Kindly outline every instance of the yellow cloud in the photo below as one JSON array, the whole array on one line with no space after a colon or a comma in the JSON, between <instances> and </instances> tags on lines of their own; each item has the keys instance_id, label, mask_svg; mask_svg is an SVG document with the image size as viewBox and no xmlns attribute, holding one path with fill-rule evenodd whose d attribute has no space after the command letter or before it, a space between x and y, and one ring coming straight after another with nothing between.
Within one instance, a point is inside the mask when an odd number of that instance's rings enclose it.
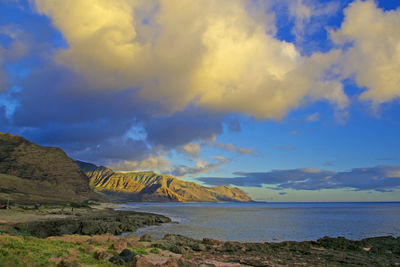
<instances>
[{"instance_id":1,"label":"yellow cloud","mask_svg":"<svg viewBox=\"0 0 400 267\"><path fill-rule=\"evenodd\" d=\"M126 88L138 88L141 97L145 100L157 101L170 112L181 110L190 103L216 111L229 112L238 112L264 119L280 119L290 110L299 106L305 100L327 99L342 107L347 106L347 98L344 94L340 82L325 77L325 70L330 67L335 58L335 51L325 54L316 54L311 57L302 57L293 44L279 40L273 36L275 29L273 22L273 14L266 12L255 12L256 8L249 8L246 0L205 0L201 1L169 0L150 1L138 0L65 0L61 1L45 0L35 0L37 10L51 18L53 23L62 33L68 44L68 48L59 52L56 57L58 62L73 69L84 76L97 90L122 90ZM265 9L265 5L258 8Z\"/></svg>"},{"instance_id":2,"label":"yellow cloud","mask_svg":"<svg viewBox=\"0 0 400 267\"><path fill-rule=\"evenodd\" d=\"M181 151L186 154L190 156L195 158L198 157L201 151L201 148L199 144L195 143L189 143L182 146Z\"/></svg>"},{"instance_id":3,"label":"yellow cloud","mask_svg":"<svg viewBox=\"0 0 400 267\"><path fill-rule=\"evenodd\" d=\"M400 10L388 11L384 11L376 6L375 1L369 1L356 1L349 6L345 11L345 19L341 27L338 31L330 33L333 41L339 44L344 44L351 41L352 45L344 54L341 60L340 65L345 76L349 77L355 73L358 86L367 88L361 95L361 99L366 100L370 100L376 104L382 103L391 100L400 96Z\"/></svg>"},{"instance_id":4,"label":"yellow cloud","mask_svg":"<svg viewBox=\"0 0 400 267\"><path fill-rule=\"evenodd\" d=\"M162 172L168 171L170 163L166 157L158 155L156 156L150 156L141 160L137 161L129 161L127 160L109 164L110 168L116 171L133 171L154 170L158 170Z\"/></svg>"}]
</instances>

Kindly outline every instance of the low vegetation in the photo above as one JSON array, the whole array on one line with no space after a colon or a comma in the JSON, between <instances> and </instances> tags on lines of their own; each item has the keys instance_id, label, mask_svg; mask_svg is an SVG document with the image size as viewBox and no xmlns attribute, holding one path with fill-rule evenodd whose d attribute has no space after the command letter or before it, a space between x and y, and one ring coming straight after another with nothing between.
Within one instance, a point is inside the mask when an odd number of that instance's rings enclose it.
<instances>
[{"instance_id":1,"label":"low vegetation","mask_svg":"<svg viewBox=\"0 0 400 267\"><path fill-rule=\"evenodd\" d=\"M88 236L80 236L74 235L59 237L52 237L44 239L22 235L16 235L0 234L0 266L55 266L61 263L65 263L65 267L75 263L85 266L116 266L108 260L119 253L126 248L139 255L158 254L158 250L146 247L142 244L138 242L138 238L134 237L121 238L110 235Z\"/></svg>"}]
</instances>

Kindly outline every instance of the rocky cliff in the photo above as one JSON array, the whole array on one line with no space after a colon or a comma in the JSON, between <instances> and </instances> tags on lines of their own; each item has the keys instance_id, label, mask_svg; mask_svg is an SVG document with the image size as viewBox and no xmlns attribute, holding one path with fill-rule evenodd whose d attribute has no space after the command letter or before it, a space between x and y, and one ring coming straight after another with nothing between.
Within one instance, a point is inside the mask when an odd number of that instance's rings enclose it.
<instances>
[{"instance_id":1,"label":"rocky cliff","mask_svg":"<svg viewBox=\"0 0 400 267\"><path fill-rule=\"evenodd\" d=\"M50 202L81 201L89 199L102 199L102 197L92 191L89 186L89 182L88 178L74 160L68 157L64 151L59 148L40 146L29 141L22 137L9 134L0 133L0 201L4 201L8 199L19 202Z\"/></svg>"},{"instance_id":2,"label":"rocky cliff","mask_svg":"<svg viewBox=\"0 0 400 267\"><path fill-rule=\"evenodd\" d=\"M139 172L119 173L105 167L99 167L93 164L78 161L79 166L83 169L90 180L90 184L95 190L103 192L108 196L115 199L133 201L175 201L179 202L200 201L210 202L213 201L241 201L239 202L251 201L250 197L240 189L226 186L210 187L205 187L195 183L181 180L171 176L159 174L151 171Z\"/></svg>"}]
</instances>

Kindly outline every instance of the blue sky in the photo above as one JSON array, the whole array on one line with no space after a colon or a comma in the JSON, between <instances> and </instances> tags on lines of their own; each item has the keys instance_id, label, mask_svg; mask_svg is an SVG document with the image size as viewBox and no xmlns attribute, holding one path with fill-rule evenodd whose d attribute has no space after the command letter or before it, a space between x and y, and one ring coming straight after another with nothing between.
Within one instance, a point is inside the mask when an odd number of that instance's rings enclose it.
<instances>
[{"instance_id":1,"label":"blue sky","mask_svg":"<svg viewBox=\"0 0 400 267\"><path fill-rule=\"evenodd\" d=\"M317 0L277 1L139 1L85 1L69 0L58 2L43 0L28 1L6 0L0 2L0 131L21 135L39 144L62 147L71 157L124 171L154 170L207 185L229 184L239 186L257 200L274 201L400 201L400 162L398 137L400 133L400 34L400 3L396 1L321 1Z\"/></svg>"}]
</instances>

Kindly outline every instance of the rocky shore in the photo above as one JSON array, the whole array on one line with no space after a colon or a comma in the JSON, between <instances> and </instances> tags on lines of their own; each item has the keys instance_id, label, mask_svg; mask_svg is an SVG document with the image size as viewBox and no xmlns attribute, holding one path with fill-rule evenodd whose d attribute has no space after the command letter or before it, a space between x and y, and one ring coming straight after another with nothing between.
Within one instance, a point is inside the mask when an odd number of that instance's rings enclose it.
<instances>
[{"instance_id":1,"label":"rocky shore","mask_svg":"<svg viewBox=\"0 0 400 267\"><path fill-rule=\"evenodd\" d=\"M400 238L395 238L391 236L367 238L362 240L356 241L349 240L343 237L334 238L324 237L315 241L294 242L290 241L275 243L254 243L224 242L212 239L206 238L202 240L196 240L178 235L167 235L162 239L155 239L150 242L151 246L183 255L190 255L187 261L195 266L202 264L209 264L206 266L317 266L400 266Z\"/></svg>"},{"instance_id":2,"label":"rocky shore","mask_svg":"<svg viewBox=\"0 0 400 267\"><path fill-rule=\"evenodd\" d=\"M179 235L167 235L162 238L155 239L148 235L140 237L128 236L115 236L124 232L132 232L141 227L169 222L169 218L161 215L129 211L118 211L103 207L94 209L78 209L50 208L25 211L21 210L5 211L0 212L0 252L0 261L8 266L22 266L26 263L44 266L52 265L63 266L138 266L143 267L166 266L174 267L195 266L379 266L400 266L400 238L388 236L384 237L374 237L356 241L349 240L343 237L332 238L326 237L313 241L295 242L289 241L277 243L255 243L225 242L207 238L197 240Z\"/></svg>"},{"instance_id":3,"label":"rocky shore","mask_svg":"<svg viewBox=\"0 0 400 267\"><path fill-rule=\"evenodd\" d=\"M171 221L168 217L161 215L149 213L129 211L120 211L109 208L84 209L62 208L46 208L35 210L22 210L20 209L16 211L6 210L1 211L0 231L11 233L21 233L43 238L51 236L69 235L73 234L80 235L89 235L110 234L117 235L126 232L133 232L142 227L153 225L157 225Z\"/></svg>"}]
</instances>

